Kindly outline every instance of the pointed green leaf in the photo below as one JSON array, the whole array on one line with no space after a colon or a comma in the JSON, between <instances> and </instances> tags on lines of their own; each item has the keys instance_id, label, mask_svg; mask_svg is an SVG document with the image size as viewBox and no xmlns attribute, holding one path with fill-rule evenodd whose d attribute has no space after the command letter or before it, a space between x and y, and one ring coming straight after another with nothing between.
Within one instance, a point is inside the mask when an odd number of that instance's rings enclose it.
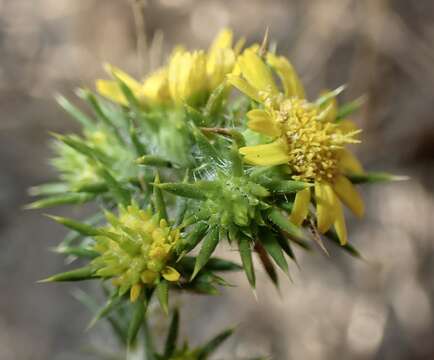
<instances>
[{"instance_id":1,"label":"pointed green leaf","mask_svg":"<svg viewBox=\"0 0 434 360\"><path fill-rule=\"evenodd\" d=\"M178 338L179 324L179 313L178 309L175 309L173 313L169 328L168 334L166 339L164 351L164 357L165 359L169 359L173 354L176 348L177 338Z\"/></svg>"},{"instance_id":2,"label":"pointed green leaf","mask_svg":"<svg viewBox=\"0 0 434 360\"><path fill-rule=\"evenodd\" d=\"M155 185L161 189L179 196L195 199L202 200L206 199L205 193L199 188L198 184L176 183L163 183Z\"/></svg>"},{"instance_id":3,"label":"pointed green leaf","mask_svg":"<svg viewBox=\"0 0 434 360\"><path fill-rule=\"evenodd\" d=\"M43 280L38 281L38 283L53 282L57 282L78 281L88 280L99 277L95 275L95 269L89 265L84 267L65 272L57 274Z\"/></svg>"},{"instance_id":4,"label":"pointed green leaf","mask_svg":"<svg viewBox=\"0 0 434 360\"><path fill-rule=\"evenodd\" d=\"M334 230L330 230L325 234L325 238L330 241L341 249L342 249L352 256L361 259L363 258L359 251L355 248L352 244L348 243L344 245L341 245L340 241L335 231Z\"/></svg>"},{"instance_id":5,"label":"pointed green leaf","mask_svg":"<svg viewBox=\"0 0 434 360\"><path fill-rule=\"evenodd\" d=\"M270 279L276 287L277 288L279 288L279 284L278 277L275 267L270 258L268 254L262 244L258 241L255 244L255 250L258 255L260 261Z\"/></svg>"},{"instance_id":6,"label":"pointed green leaf","mask_svg":"<svg viewBox=\"0 0 434 360\"><path fill-rule=\"evenodd\" d=\"M168 309L169 289L169 283L165 279L161 279L157 286L156 290L157 292L157 297L159 301L161 307L166 315L168 315Z\"/></svg>"},{"instance_id":7,"label":"pointed green leaf","mask_svg":"<svg viewBox=\"0 0 434 360\"><path fill-rule=\"evenodd\" d=\"M63 183L46 183L48 184L44 184L32 187L29 190L29 194L32 196L43 196L52 195L63 194L69 191L69 187L67 184Z\"/></svg>"},{"instance_id":8,"label":"pointed green leaf","mask_svg":"<svg viewBox=\"0 0 434 360\"><path fill-rule=\"evenodd\" d=\"M223 103L227 96L228 91L228 87L226 83L224 82L212 91L209 97L205 107L205 113L207 117L209 117L217 113L221 108Z\"/></svg>"},{"instance_id":9,"label":"pointed green leaf","mask_svg":"<svg viewBox=\"0 0 434 360\"><path fill-rule=\"evenodd\" d=\"M145 313L146 308L143 302L139 299L134 305L134 312L128 328L127 338L127 342L129 346L133 345L136 339L138 333L144 321Z\"/></svg>"},{"instance_id":10,"label":"pointed green leaf","mask_svg":"<svg viewBox=\"0 0 434 360\"><path fill-rule=\"evenodd\" d=\"M172 163L169 161L157 155L151 155L147 154L142 156L136 160L136 163L140 165L144 165L160 167L172 167Z\"/></svg>"},{"instance_id":11,"label":"pointed green leaf","mask_svg":"<svg viewBox=\"0 0 434 360\"><path fill-rule=\"evenodd\" d=\"M99 256L99 253L86 246L64 246L63 245L56 247L54 250L55 252L64 255L68 255L75 256L79 258L84 258L93 259Z\"/></svg>"},{"instance_id":12,"label":"pointed green leaf","mask_svg":"<svg viewBox=\"0 0 434 360\"><path fill-rule=\"evenodd\" d=\"M288 216L284 216L280 211L274 208L268 213L268 217L271 222L276 225L282 230L286 232L290 235L294 237L299 239L303 239L305 237L304 236L300 228L298 227L289 220Z\"/></svg>"},{"instance_id":13,"label":"pointed green leaf","mask_svg":"<svg viewBox=\"0 0 434 360\"><path fill-rule=\"evenodd\" d=\"M125 205L129 205L131 202L131 196L130 192L123 187L110 173L105 167L99 165L98 170L98 174L106 181L107 185L116 201L121 204Z\"/></svg>"},{"instance_id":14,"label":"pointed green leaf","mask_svg":"<svg viewBox=\"0 0 434 360\"><path fill-rule=\"evenodd\" d=\"M208 228L208 224L207 224L203 222L198 222L200 223L195 224L192 229L184 239L179 243L179 248L178 246L176 250L178 254L180 254L184 252L189 252L194 249L204 236Z\"/></svg>"},{"instance_id":15,"label":"pointed green leaf","mask_svg":"<svg viewBox=\"0 0 434 360\"><path fill-rule=\"evenodd\" d=\"M219 240L219 226L214 226L209 229L208 234L203 238L202 242L202 246L196 259L195 267L192 275L191 279L194 279L198 272L205 266L218 244Z\"/></svg>"},{"instance_id":16,"label":"pointed green leaf","mask_svg":"<svg viewBox=\"0 0 434 360\"><path fill-rule=\"evenodd\" d=\"M246 274L248 280L252 288L255 288L255 273L252 258L250 239L246 236L240 235L238 242L238 246L243 267Z\"/></svg>"},{"instance_id":17,"label":"pointed green leaf","mask_svg":"<svg viewBox=\"0 0 434 360\"><path fill-rule=\"evenodd\" d=\"M99 308L99 309L95 315L89 323L87 327L87 329L91 329L99 320L107 316L115 307L119 305L122 299L122 297L117 296L117 295L116 291L106 302L103 306Z\"/></svg>"},{"instance_id":18,"label":"pointed green leaf","mask_svg":"<svg viewBox=\"0 0 434 360\"><path fill-rule=\"evenodd\" d=\"M95 194L87 193L68 193L65 194L53 196L36 201L29 204L25 206L25 209L39 209L57 206L64 205L68 205L81 204L89 201L95 199Z\"/></svg>"},{"instance_id":19,"label":"pointed green leaf","mask_svg":"<svg viewBox=\"0 0 434 360\"><path fill-rule=\"evenodd\" d=\"M95 126L91 119L88 117L64 97L60 95L56 95L56 100L60 106L82 125L86 128L91 129L95 128Z\"/></svg>"},{"instance_id":20,"label":"pointed green leaf","mask_svg":"<svg viewBox=\"0 0 434 360\"><path fill-rule=\"evenodd\" d=\"M363 96L355 100L345 104L344 105L339 107L336 118L336 122L342 120L346 118L354 112L360 109L360 108L364 103L367 97Z\"/></svg>"},{"instance_id":21,"label":"pointed green leaf","mask_svg":"<svg viewBox=\"0 0 434 360\"><path fill-rule=\"evenodd\" d=\"M234 330L235 329L229 329L222 332L213 338L209 341L202 347L201 348L198 353L198 360L204 360L208 358L208 356L212 354L227 338L233 334Z\"/></svg>"},{"instance_id":22,"label":"pointed green leaf","mask_svg":"<svg viewBox=\"0 0 434 360\"><path fill-rule=\"evenodd\" d=\"M289 275L288 263L285 258L281 247L275 236L269 230L265 230L260 232L260 240L269 255L273 258L276 263L285 273Z\"/></svg>"},{"instance_id":23,"label":"pointed green leaf","mask_svg":"<svg viewBox=\"0 0 434 360\"><path fill-rule=\"evenodd\" d=\"M101 234L101 233L98 229L93 227L93 226L83 223L64 217L57 216L51 215L47 215L47 216L60 224L64 225L66 227L79 233L84 236L96 236Z\"/></svg>"},{"instance_id":24,"label":"pointed green leaf","mask_svg":"<svg viewBox=\"0 0 434 360\"><path fill-rule=\"evenodd\" d=\"M155 210L159 215L160 219L164 219L167 221L168 218L165 204L161 189L157 186L160 184L160 179L159 174L157 171L156 173L153 185L153 203Z\"/></svg>"},{"instance_id":25,"label":"pointed green leaf","mask_svg":"<svg viewBox=\"0 0 434 360\"><path fill-rule=\"evenodd\" d=\"M277 193L294 193L304 189L308 187L312 187L314 185L312 184L300 181L285 180L281 181L275 180L271 180L269 181L261 181L261 184L271 191Z\"/></svg>"}]
</instances>

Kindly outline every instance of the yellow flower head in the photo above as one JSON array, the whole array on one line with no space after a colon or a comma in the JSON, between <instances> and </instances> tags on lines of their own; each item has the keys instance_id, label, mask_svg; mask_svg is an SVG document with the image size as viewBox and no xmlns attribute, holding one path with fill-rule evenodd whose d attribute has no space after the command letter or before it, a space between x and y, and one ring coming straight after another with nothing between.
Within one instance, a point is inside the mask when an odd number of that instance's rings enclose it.
<instances>
[{"instance_id":1,"label":"yellow flower head","mask_svg":"<svg viewBox=\"0 0 434 360\"><path fill-rule=\"evenodd\" d=\"M249 129L268 136L274 140L270 143L244 147L239 150L249 164L265 166L287 164L291 171L291 178L315 183L315 195L317 206L318 229L323 233L328 231L333 224L342 243L346 243L347 237L341 202L345 203L352 211L361 217L363 210L363 202L352 184L344 175L349 172L362 172L359 161L344 147L348 144L359 143L355 136L360 132L350 121L335 122L336 112L336 103L334 99L327 102L325 107L306 101L303 87L291 64L283 57L267 54L265 62L254 49L247 49L239 58L237 71L229 76L229 81L248 96L263 104L263 108L250 111L247 115ZM307 216L311 195L311 189L306 189L297 193L291 217L292 222L300 225ZM274 70L281 80L283 91L279 88L274 80L272 70Z\"/></svg>"},{"instance_id":2,"label":"yellow flower head","mask_svg":"<svg viewBox=\"0 0 434 360\"><path fill-rule=\"evenodd\" d=\"M235 64L236 58L244 42L244 39L239 40L233 49L233 34L231 30L227 29L223 29L214 40L209 49L207 59L207 73L209 85L209 90L212 91L224 81L226 74L230 73L233 69Z\"/></svg>"},{"instance_id":3,"label":"yellow flower head","mask_svg":"<svg viewBox=\"0 0 434 360\"><path fill-rule=\"evenodd\" d=\"M168 82L170 95L173 101L177 104L187 103L193 105L200 103L204 100L208 92L208 88L206 70L206 54L202 51L197 51L189 52L181 48L178 48L171 57L168 66Z\"/></svg>"},{"instance_id":4,"label":"yellow flower head","mask_svg":"<svg viewBox=\"0 0 434 360\"><path fill-rule=\"evenodd\" d=\"M104 67L107 73L121 81L129 88L137 99L143 104L161 104L167 102L170 98L169 94L167 69L163 68L152 73L141 83L120 69L108 64L107 63ZM103 96L115 102L125 106L129 104L116 80L101 80L101 79L96 82L97 91Z\"/></svg>"},{"instance_id":5,"label":"yellow flower head","mask_svg":"<svg viewBox=\"0 0 434 360\"><path fill-rule=\"evenodd\" d=\"M167 265L172 257L174 247L180 239L179 230L170 228L166 221L148 211L141 210L134 204L125 208L120 206L118 217L110 213L105 214L110 224L107 228L104 236L97 236L94 248L100 255L91 262L96 269L96 274L102 277L113 278L113 284L119 286L119 291L121 295L130 290L130 297L132 301L136 300L140 294L142 287L147 285L152 286L162 277L169 281L177 281L180 275L175 269Z\"/></svg>"}]
</instances>

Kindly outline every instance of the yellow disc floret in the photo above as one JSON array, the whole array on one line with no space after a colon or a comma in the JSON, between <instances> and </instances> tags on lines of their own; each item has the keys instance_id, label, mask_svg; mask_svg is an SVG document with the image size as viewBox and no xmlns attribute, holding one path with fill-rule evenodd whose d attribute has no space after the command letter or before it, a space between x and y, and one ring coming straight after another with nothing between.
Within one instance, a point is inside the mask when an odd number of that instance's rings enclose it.
<instances>
[{"instance_id":1,"label":"yellow disc floret","mask_svg":"<svg viewBox=\"0 0 434 360\"><path fill-rule=\"evenodd\" d=\"M328 122L323 122L318 119L319 112L318 107L302 99L296 98L292 98L284 101L280 104L280 108L276 113L276 122L282 129L281 133L285 140L287 145L288 156L288 162L294 173L293 178L297 180L312 180L333 182L338 173L339 165L338 150L343 148L344 145L358 142L354 137L359 131L354 131L345 133L340 130L339 124Z\"/></svg>"},{"instance_id":2,"label":"yellow disc floret","mask_svg":"<svg viewBox=\"0 0 434 360\"><path fill-rule=\"evenodd\" d=\"M160 219L149 211L139 209L137 205L133 204L129 206L120 208L118 217L110 213L105 214L110 224L105 229L103 236L97 236L94 248L100 255L93 260L92 264L96 269L96 274L102 277L113 278L113 284L119 287L119 293L123 294L129 290L132 302L137 299L143 286L154 286L161 276L170 281L178 281L180 274L168 264L172 257L174 247L180 239L179 229L172 229L164 219Z\"/></svg>"}]
</instances>

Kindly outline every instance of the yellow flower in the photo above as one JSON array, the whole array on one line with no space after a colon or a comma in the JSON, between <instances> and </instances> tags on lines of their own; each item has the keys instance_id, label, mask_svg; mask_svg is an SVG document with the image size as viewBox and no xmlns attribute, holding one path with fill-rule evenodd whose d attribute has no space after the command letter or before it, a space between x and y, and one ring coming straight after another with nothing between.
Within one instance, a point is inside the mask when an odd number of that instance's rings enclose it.
<instances>
[{"instance_id":1,"label":"yellow flower","mask_svg":"<svg viewBox=\"0 0 434 360\"><path fill-rule=\"evenodd\" d=\"M111 75L126 84L138 100L143 104L151 103L154 104L161 104L167 102L170 98L168 84L168 78L167 69L162 68L150 74L143 82L139 82L123 71L111 65L105 64L105 70ZM129 104L116 80L101 80L101 79L96 82L97 91L103 96L115 102L125 106Z\"/></svg>"},{"instance_id":2,"label":"yellow flower","mask_svg":"<svg viewBox=\"0 0 434 360\"><path fill-rule=\"evenodd\" d=\"M244 43L244 39L240 39L233 49L233 34L231 30L227 29L223 29L214 40L209 49L207 57L207 74L209 86L209 90L212 91L224 81L226 74L230 73L233 69L235 64L236 58L240 50Z\"/></svg>"},{"instance_id":3,"label":"yellow flower","mask_svg":"<svg viewBox=\"0 0 434 360\"><path fill-rule=\"evenodd\" d=\"M202 51L197 51L189 52L179 47L170 58L168 66L168 82L170 95L173 101L177 104L187 103L193 105L203 102L207 95L208 91L206 68L206 54Z\"/></svg>"},{"instance_id":4,"label":"yellow flower","mask_svg":"<svg viewBox=\"0 0 434 360\"><path fill-rule=\"evenodd\" d=\"M251 110L247 115L249 128L273 139L270 143L244 147L239 150L247 162L254 165L265 166L286 164L290 167L292 179L315 183L314 189L318 230L325 234L333 225L343 245L348 241L341 202L345 204L358 216L363 216L364 204L358 192L345 175L349 173L357 173L363 171L359 162L344 146L348 144L358 143L356 136L360 131L348 120L335 122L337 109L334 99L329 101L321 108L317 105L306 100L304 89L293 67L286 58L267 53L266 62L253 49L247 49L240 57L238 63L238 73L234 72L228 76L229 81L248 96L262 104L264 108ZM290 219L299 226L308 215L308 210L311 199L311 189L305 189L297 193ZM278 74L284 90L280 91L273 78L272 68Z\"/></svg>"},{"instance_id":5,"label":"yellow flower","mask_svg":"<svg viewBox=\"0 0 434 360\"><path fill-rule=\"evenodd\" d=\"M153 215L150 211L139 210L138 205L134 204L125 208L120 206L118 217L110 213L105 214L110 225L106 227L105 235L96 237L94 248L100 255L92 261L92 265L96 270L97 275L107 278L113 278L113 284L119 287L120 296L130 290L130 298L133 303L139 296L144 286L154 286L162 277L169 281L175 282L179 279L180 275L174 268L168 265L173 253L173 249L180 239L179 230L170 228L164 219L159 220L157 215Z\"/></svg>"}]
</instances>

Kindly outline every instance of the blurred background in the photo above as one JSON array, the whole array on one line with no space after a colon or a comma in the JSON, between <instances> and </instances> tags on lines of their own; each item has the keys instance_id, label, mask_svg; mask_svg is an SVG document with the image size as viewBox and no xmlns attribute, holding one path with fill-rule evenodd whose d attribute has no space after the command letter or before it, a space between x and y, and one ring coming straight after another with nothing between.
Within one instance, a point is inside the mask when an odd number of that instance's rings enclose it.
<instances>
[{"instance_id":1,"label":"blurred background","mask_svg":"<svg viewBox=\"0 0 434 360\"><path fill-rule=\"evenodd\" d=\"M238 286L213 299L198 296L178 299L185 305L181 320L184 333L196 344L226 327L239 323L237 333L222 349L217 358L233 359L238 356L269 353L275 359L434 359L434 181L434 2L430 0L236 0L149 0L141 3L124 0L0 0L0 360L97 359L81 352L94 339L105 345L110 344L102 325L87 333L83 330L92 315L70 295L74 285L36 285L35 281L62 270L64 260L49 251L66 233L63 229L42 216L42 212L21 210L30 201L26 188L55 178L47 163L50 153L48 131L62 132L78 130L56 104L52 96L60 92L77 104L73 89L80 86L93 88L95 79L104 76L101 63L107 61L121 67L138 76L153 68L174 44L182 43L192 48L206 47L221 27L232 27L238 37L246 36L249 41L260 41L267 26L281 53L289 56L301 75L312 99L321 90L349 83L343 99L348 100L365 94L368 100L355 119L364 130L364 144L357 149L367 169L410 175L410 181L365 186L363 190L368 209L366 219L350 222L350 238L367 261L356 260L331 248L330 259L318 251L311 254L298 253L301 270L292 267L293 284L281 277L281 294L259 273L258 300L253 296L243 276L231 278ZM139 24L155 56L138 58L136 25L132 6L144 6L145 24ZM81 209L68 210L68 215L80 216Z\"/></svg>"}]
</instances>

